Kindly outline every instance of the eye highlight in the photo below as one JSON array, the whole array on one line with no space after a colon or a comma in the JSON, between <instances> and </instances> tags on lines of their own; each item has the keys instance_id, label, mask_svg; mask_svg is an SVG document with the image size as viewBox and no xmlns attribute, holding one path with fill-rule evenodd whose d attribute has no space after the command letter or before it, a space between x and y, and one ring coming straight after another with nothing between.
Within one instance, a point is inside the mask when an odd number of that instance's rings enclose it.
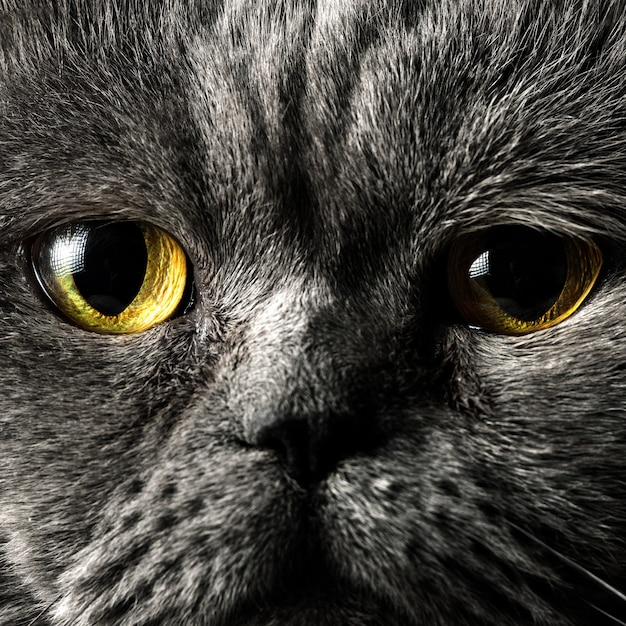
<instances>
[{"instance_id":1,"label":"eye highlight","mask_svg":"<svg viewBox=\"0 0 626 626\"><path fill-rule=\"evenodd\" d=\"M32 248L32 261L35 274L45 293L64 315L81 327L95 332L120 334L141 332L164 321L174 315L180 308L187 291L188 281L186 255L178 243L166 232L152 225L136 222L84 221L70 223L47 231L36 239Z\"/></svg>"},{"instance_id":2,"label":"eye highlight","mask_svg":"<svg viewBox=\"0 0 626 626\"><path fill-rule=\"evenodd\" d=\"M524 227L500 227L480 233L472 233L459 237L451 247L448 258L448 288L456 308L467 323L501 334L520 335L544 329L557 324L573 314L583 302L596 282L603 263L601 250L592 241L566 238Z\"/></svg>"}]
</instances>

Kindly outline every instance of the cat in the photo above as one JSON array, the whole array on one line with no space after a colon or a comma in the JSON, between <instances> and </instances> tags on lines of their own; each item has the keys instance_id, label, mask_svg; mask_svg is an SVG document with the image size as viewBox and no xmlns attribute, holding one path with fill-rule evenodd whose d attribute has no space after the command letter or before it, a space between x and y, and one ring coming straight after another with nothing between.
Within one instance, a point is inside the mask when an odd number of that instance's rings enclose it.
<instances>
[{"instance_id":1,"label":"cat","mask_svg":"<svg viewBox=\"0 0 626 626\"><path fill-rule=\"evenodd\" d=\"M153 0L1 0L0 22L0 624L4 626L238 626L608 625L626 622L626 326L623 314L626 220L626 5L618 0ZM113 283L137 274L126 301L111 287L106 307L89 298L78 274L93 260ZM167 272L183 275L171 307L141 327L108 327L123 314L134 320L162 307ZM151 236L180 261L152 259ZM79 305L70 311L68 290L77 289Z\"/></svg>"}]
</instances>

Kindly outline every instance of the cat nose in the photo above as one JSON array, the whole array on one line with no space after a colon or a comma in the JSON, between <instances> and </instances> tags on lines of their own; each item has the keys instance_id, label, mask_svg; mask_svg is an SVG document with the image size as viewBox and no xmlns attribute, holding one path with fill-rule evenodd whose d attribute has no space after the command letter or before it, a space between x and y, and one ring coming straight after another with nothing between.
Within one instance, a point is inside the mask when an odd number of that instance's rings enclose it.
<instances>
[{"instance_id":1,"label":"cat nose","mask_svg":"<svg viewBox=\"0 0 626 626\"><path fill-rule=\"evenodd\" d=\"M279 457L292 477L302 486L306 488L322 481L335 469L342 460L359 453L365 453L376 445L378 438L374 434L370 418L367 426L353 415L325 415L308 418L293 416L279 416L270 414L257 419L252 435L252 439L257 447L273 450Z\"/></svg>"},{"instance_id":2,"label":"cat nose","mask_svg":"<svg viewBox=\"0 0 626 626\"><path fill-rule=\"evenodd\" d=\"M367 347L372 352L373 341L356 333L347 333L333 311L324 314L318 309L318 293L296 286L276 293L261 308L251 323L243 353L235 351L227 369L228 403L233 414L240 416L239 438L247 445L270 450L280 459L289 474L305 488L323 480L345 459L359 453L366 453L378 445L380 439L378 429L380 411L375 400L382 373L379 367L367 366Z\"/></svg>"}]
</instances>

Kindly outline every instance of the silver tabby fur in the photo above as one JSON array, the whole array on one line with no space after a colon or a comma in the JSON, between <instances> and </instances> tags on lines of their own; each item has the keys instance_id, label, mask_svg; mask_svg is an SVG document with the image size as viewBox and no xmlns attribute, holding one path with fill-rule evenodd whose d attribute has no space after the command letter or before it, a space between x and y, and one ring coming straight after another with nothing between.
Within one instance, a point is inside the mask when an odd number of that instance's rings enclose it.
<instances>
[{"instance_id":1,"label":"silver tabby fur","mask_svg":"<svg viewBox=\"0 0 626 626\"><path fill-rule=\"evenodd\" d=\"M4 626L412 626L611 625L626 617L626 442L626 255L626 7L624 1L584 0L1 0L0 9L0 625ZM148 220L179 239L192 262L197 298L190 312L138 335L108 336L83 331L61 318L34 286L27 243L44 230L78 218ZM520 224L561 234L594 237L606 254L602 279L580 311L559 326L527 336L510 338L469 328L455 314L445 287L445 253L458 234L499 224ZM302 466L281 439L266 434L291 431Z\"/></svg>"}]
</instances>

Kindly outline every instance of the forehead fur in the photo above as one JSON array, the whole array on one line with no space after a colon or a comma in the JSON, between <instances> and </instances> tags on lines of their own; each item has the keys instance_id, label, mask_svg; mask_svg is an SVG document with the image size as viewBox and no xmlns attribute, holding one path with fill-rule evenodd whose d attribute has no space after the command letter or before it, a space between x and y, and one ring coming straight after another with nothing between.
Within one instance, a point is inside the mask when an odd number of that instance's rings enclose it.
<instances>
[{"instance_id":1,"label":"forehead fur","mask_svg":"<svg viewBox=\"0 0 626 626\"><path fill-rule=\"evenodd\" d=\"M341 241L347 249L361 240L374 247L399 230L411 230L415 241L441 242L458 230L516 221L561 232L599 232L624 237L622 174L626 165L624 124L626 36L622 2L555 2L476 0L471 2L291 3L201 2L126 3L66 0L29 6L4 4L0 96L4 119L0 149L11 194L0 198L5 221L28 206L30 215L21 225L67 219L84 211L154 219L179 233L202 231L208 240L223 228L234 208L257 206L257 222L275 230L287 220L323 251Z\"/></svg>"}]
</instances>

